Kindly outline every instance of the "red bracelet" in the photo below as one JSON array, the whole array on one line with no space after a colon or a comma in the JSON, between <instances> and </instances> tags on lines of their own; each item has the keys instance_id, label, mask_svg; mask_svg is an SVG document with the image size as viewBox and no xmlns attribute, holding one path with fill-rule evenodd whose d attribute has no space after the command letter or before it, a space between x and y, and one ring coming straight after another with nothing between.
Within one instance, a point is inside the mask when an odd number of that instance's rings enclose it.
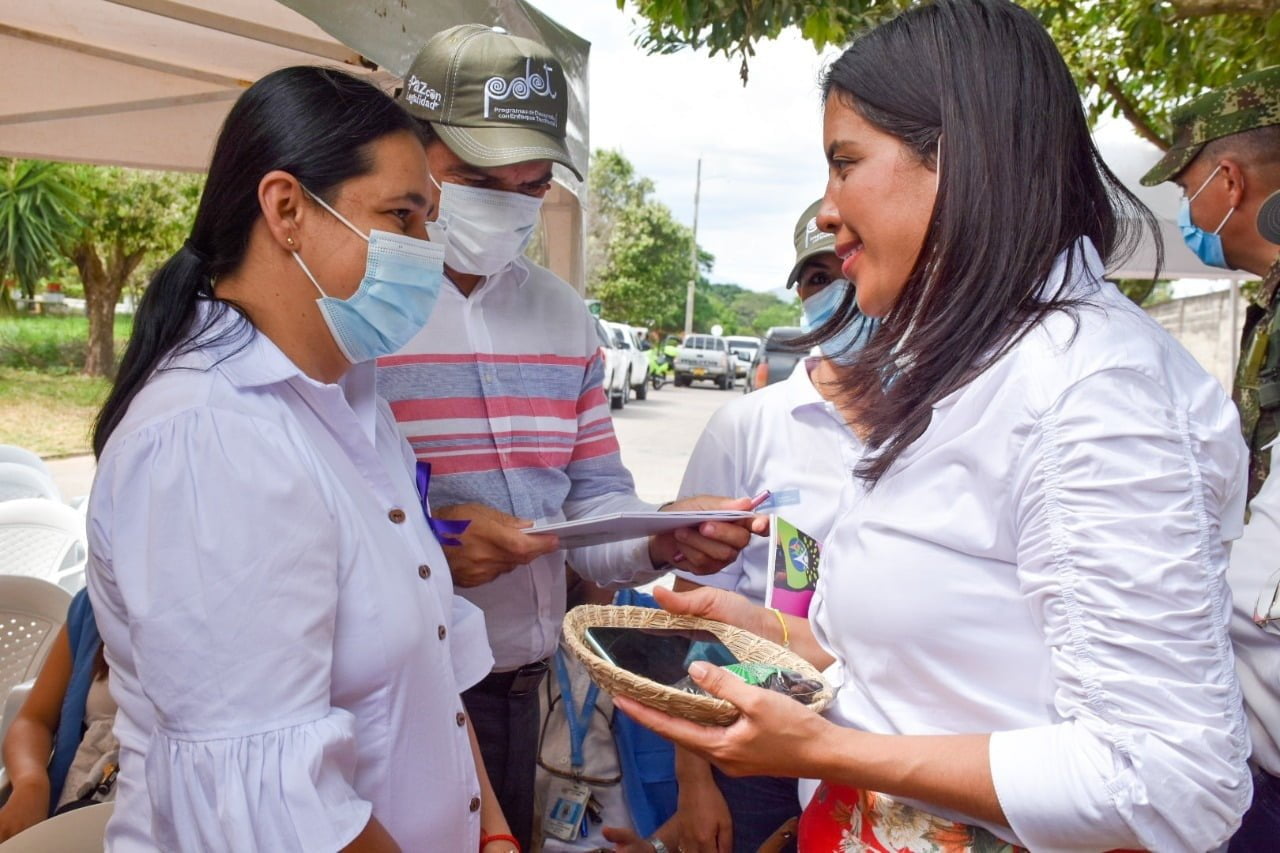
<instances>
[{"instance_id":1,"label":"red bracelet","mask_svg":"<svg viewBox=\"0 0 1280 853\"><path fill-rule=\"evenodd\" d=\"M487 845L496 841L506 841L510 843L518 853L522 853L522 849L518 841L513 835L507 834L482 835L480 841L480 853L482 853Z\"/></svg>"}]
</instances>

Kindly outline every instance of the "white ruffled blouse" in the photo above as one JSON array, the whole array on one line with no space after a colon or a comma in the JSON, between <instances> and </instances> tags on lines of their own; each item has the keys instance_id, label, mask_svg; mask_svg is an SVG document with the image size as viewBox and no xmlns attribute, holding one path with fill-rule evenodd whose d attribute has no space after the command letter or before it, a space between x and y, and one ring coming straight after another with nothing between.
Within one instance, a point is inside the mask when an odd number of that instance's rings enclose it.
<instances>
[{"instance_id":1,"label":"white ruffled blouse","mask_svg":"<svg viewBox=\"0 0 1280 853\"><path fill-rule=\"evenodd\" d=\"M110 668L121 754L117 801L106 835L109 851L333 851L347 845L374 816L406 850L475 850L479 836L479 787L459 692L484 677L492 664L480 611L454 595L446 560L424 521L411 472L413 458L386 405L374 395L373 363L356 365L340 385L309 380L262 334L206 346L156 373L135 398L102 455L90 500L89 589Z\"/></svg>"},{"instance_id":2,"label":"white ruffled blouse","mask_svg":"<svg viewBox=\"0 0 1280 853\"><path fill-rule=\"evenodd\" d=\"M872 490L850 487L826 550L812 617L818 637L843 665L844 677L830 715L844 725L889 734L993 733L989 754L997 795L1012 827L988 827L1004 838L1038 851L1092 851L1126 848L1204 853L1228 838L1250 800L1249 747L1227 633L1232 598L1224 583L1229 541L1241 534L1246 458L1235 409L1219 385L1164 331L1102 278L1102 265L1091 243L1067 293L1088 302L1070 315L1057 312L1035 328L977 379L938 403L929 426ZM1065 273L1060 259L1053 286Z\"/></svg>"}]
</instances>

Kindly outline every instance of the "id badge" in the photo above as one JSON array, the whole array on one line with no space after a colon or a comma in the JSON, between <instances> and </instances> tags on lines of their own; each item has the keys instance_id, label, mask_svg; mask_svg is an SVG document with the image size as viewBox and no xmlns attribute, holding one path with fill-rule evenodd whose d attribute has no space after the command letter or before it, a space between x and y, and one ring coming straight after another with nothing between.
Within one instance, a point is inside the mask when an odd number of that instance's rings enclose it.
<instances>
[{"instance_id":1,"label":"id badge","mask_svg":"<svg viewBox=\"0 0 1280 853\"><path fill-rule=\"evenodd\" d=\"M543 828L546 835L565 841L576 841L579 837L580 829L585 818L587 805L591 797L591 790L586 784L576 781L564 780L551 789L548 810L543 819Z\"/></svg>"}]
</instances>

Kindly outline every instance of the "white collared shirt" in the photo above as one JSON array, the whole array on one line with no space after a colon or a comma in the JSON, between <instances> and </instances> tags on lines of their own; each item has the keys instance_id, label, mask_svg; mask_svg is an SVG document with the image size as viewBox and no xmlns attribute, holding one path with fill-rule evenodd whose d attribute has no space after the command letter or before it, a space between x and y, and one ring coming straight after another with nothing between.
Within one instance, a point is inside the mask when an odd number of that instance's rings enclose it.
<instances>
[{"instance_id":1,"label":"white collared shirt","mask_svg":"<svg viewBox=\"0 0 1280 853\"><path fill-rule=\"evenodd\" d=\"M860 459L861 444L833 405L820 396L809 374L819 359L802 359L787 380L761 388L718 409L707 424L690 457L679 492L681 497L703 494L754 496L768 489L782 505L759 511L776 513L820 541L825 543L835 520L842 491L853 483L852 471ZM695 583L735 591L762 605L768 584L769 538L755 536L730 565L713 575L676 574Z\"/></svg>"},{"instance_id":2,"label":"white collared shirt","mask_svg":"<svg viewBox=\"0 0 1280 853\"><path fill-rule=\"evenodd\" d=\"M623 511L652 511L654 506L637 498L632 477L622 463L602 383L603 362L594 322L579 294L547 270L522 258L480 282L468 297L447 280L429 322L401 352L378 361L378 388L419 459L432 465L432 505L437 507L476 502L534 522L553 522ZM556 650L565 609L565 556L579 574L602 585L643 582L655 578L645 538L547 554L484 585L457 591L484 610L497 670L508 670L549 657Z\"/></svg>"},{"instance_id":3,"label":"white collared shirt","mask_svg":"<svg viewBox=\"0 0 1280 853\"><path fill-rule=\"evenodd\" d=\"M936 405L930 424L873 489L851 488L826 552L811 617L818 637L842 664L844 676L829 716L843 725L889 734L992 733L989 754L996 791L1012 829L990 826L999 836L1038 851L1092 851L1126 848L1203 853L1228 839L1250 801L1249 748L1227 634L1231 597L1224 581L1229 541L1241 535L1246 456L1234 407L1218 385L1171 337L1102 278L1102 263L1085 240L1086 265L1067 292L1089 304L1050 315L977 378ZM1063 280L1061 258L1050 281Z\"/></svg>"},{"instance_id":4,"label":"white collared shirt","mask_svg":"<svg viewBox=\"0 0 1280 853\"><path fill-rule=\"evenodd\" d=\"M119 708L120 775L115 809L107 831L108 851L321 851L345 847L375 816L405 850L474 850L479 839L479 787L459 692L482 678L491 666L480 612L454 595L446 561L425 522L410 471L413 461L385 404L374 396L372 363L355 366L339 386L308 379L265 335L255 333L205 346L155 374L134 398L103 452L90 499L88 584Z\"/></svg>"}]
</instances>

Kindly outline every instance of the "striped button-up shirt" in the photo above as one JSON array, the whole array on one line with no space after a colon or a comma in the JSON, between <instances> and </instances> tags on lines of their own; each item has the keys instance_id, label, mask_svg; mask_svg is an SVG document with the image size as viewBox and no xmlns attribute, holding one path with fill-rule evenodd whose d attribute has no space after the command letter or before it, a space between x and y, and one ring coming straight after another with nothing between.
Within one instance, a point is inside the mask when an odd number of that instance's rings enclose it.
<instances>
[{"instance_id":1,"label":"striped button-up shirt","mask_svg":"<svg viewBox=\"0 0 1280 853\"><path fill-rule=\"evenodd\" d=\"M482 281L468 298L447 281L429 323L399 354L379 360L378 390L390 403L401 430L419 458L432 464L431 503L436 507L476 502L521 518L550 522L616 512L654 509L636 496L632 477L622 464L602 384L603 364L593 320L577 292L548 271L521 258L506 269ZM511 669L544 658L554 651L565 606L564 551L547 555L479 587L457 590L484 610L497 670ZM602 585L642 581L654 577L645 539L573 550L567 557L578 572Z\"/></svg>"}]
</instances>

